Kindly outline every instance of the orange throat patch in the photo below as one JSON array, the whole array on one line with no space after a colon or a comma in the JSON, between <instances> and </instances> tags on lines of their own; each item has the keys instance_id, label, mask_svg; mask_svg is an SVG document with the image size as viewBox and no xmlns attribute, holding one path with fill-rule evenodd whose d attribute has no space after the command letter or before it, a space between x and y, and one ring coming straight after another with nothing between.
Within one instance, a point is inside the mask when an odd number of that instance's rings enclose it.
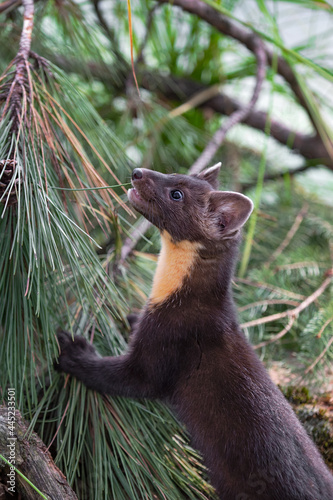
<instances>
[{"instance_id":1,"label":"orange throat patch","mask_svg":"<svg viewBox=\"0 0 333 500\"><path fill-rule=\"evenodd\" d=\"M197 252L200 247L200 243L194 243L186 240L176 243L173 242L170 234L164 231L161 236L162 245L153 281L152 290L150 296L150 302L153 304L158 304L166 300L168 297L181 288L184 280L190 273L197 256Z\"/></svg>"}]
</instances>

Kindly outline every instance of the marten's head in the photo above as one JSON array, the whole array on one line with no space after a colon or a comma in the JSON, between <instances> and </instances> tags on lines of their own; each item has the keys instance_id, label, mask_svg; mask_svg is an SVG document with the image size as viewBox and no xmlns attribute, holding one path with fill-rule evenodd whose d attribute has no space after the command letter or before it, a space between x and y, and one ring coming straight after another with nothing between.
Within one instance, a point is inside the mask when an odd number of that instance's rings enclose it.
<instances>
[{"instance_id":1,"label":"marten's head","mask_svg":"<svg viewBox=\"0 0 333 500\"><path fill-rule=\"evenodd\" d=\"M238 242L238 236L241 228L248 218L253 208L252 200L239 193L218 191L218 176L220 165L208 169L198 175L166 175L146 169L134 169L132 176L133 189L128 190L128 197L134 208L160 229L162 236L162 246L150 296L150 308L169 300L174 301L177 295L184 304L184 297L201 294L210 302L212 297L210 292L214 288L213 298L216 296L216 281L225 288L229 287L233 265L237 251L225 252L226 248L234 249ZM226 266L217 273L216 259L220 260L228 255Z\"/></svg>"},{"instance_id":2,"label":"marten's head","mask_svg":"<svg viewBox=\"0 0 333 500\"><path fill-rule=\"evenodd\" d=\"M146 169L135 169L132 174L132 182L133 188L128 191L129 201L137 211L143 215L163 232L167 232L175 243L186 240L192 242L215 244L236 235L251 214L253 207L252 201L247 197L239 193L218 191L218 175L220 168L220 163L196 175L185 175L175 174L167 175Z\"/></svg>"}]
</instances>

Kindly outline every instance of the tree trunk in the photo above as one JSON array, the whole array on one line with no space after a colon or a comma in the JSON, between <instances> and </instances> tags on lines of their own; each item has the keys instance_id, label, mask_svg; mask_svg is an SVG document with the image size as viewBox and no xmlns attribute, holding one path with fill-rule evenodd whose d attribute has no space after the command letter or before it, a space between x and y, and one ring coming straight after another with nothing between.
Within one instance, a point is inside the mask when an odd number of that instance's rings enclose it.
<instances>
[{"instance_id":1,"label":"tree trunk","mask_svg":"<svg viewBox=\"0 0 333 500\"><path fill-rule=\"evenodd\" d=\"M15 421L13 412L5 406L0 406L0 454L10 462L44 494L46 498L54 500L77 500L77 497L67 482L65 477L55 464L45 445L36 433L32 433L29 439L27 437L28 424L22 418L19 412L15 410ZM8 479L7 486L10 492L19 491L25 500L41 500L42 497L22 477L0 459L0 468L6 467L9 471L5 474Z\"/></svg>"}]
</instances>

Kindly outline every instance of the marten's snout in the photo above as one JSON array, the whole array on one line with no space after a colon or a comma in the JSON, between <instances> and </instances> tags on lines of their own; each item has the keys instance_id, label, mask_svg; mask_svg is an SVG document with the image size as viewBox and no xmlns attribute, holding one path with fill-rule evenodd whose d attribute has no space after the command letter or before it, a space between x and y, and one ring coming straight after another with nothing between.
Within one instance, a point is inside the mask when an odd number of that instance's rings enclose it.
<instances>
[{"instance_id":1,"label":"marten's snout","mask_svg":"<svg viewBox=\"0 0 333 500\"><path fill-rule=\"evenodd\" d=\"M128 190L128 197L130 202L137 211L146 216L147 206L147 202L151 201L152 195L152 185L154 184L151 178L151 171L147 169L135 168L132 172L132 184L133 188Z\"/></svg>"},{"instance_id":2,"label":"marten's snout","mask_svg":"<svg viewBox=\"0 0 333 500\"><path fill-rule=\"evenodd\" d=\"M132 173L132 180L137 180L142 179L143 175L142 169L138 168L135 168Z\"/></svg>"}]
</instances>

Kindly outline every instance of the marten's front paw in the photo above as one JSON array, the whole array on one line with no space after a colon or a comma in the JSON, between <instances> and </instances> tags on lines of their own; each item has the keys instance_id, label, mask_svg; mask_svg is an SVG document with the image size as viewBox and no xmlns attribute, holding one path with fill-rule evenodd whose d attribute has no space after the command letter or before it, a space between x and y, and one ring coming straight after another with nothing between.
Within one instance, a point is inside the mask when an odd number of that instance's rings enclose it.
<instances>
[{"instance_id":1,"label":"marten's front paw","mask_svg":"<svg viewBox=\"0 0 333 500\"><path fill-rule=\"evenodd\" d=\"M85 338L78 336L73 337L67 332L61 331L57 336L61 352L55 365L56 370L61 371L75 375L77 374L78 370L83 369L86 362L93 357L97 357L95 351L92 345L87 342Z\"/></svg>"}]
</instances>

